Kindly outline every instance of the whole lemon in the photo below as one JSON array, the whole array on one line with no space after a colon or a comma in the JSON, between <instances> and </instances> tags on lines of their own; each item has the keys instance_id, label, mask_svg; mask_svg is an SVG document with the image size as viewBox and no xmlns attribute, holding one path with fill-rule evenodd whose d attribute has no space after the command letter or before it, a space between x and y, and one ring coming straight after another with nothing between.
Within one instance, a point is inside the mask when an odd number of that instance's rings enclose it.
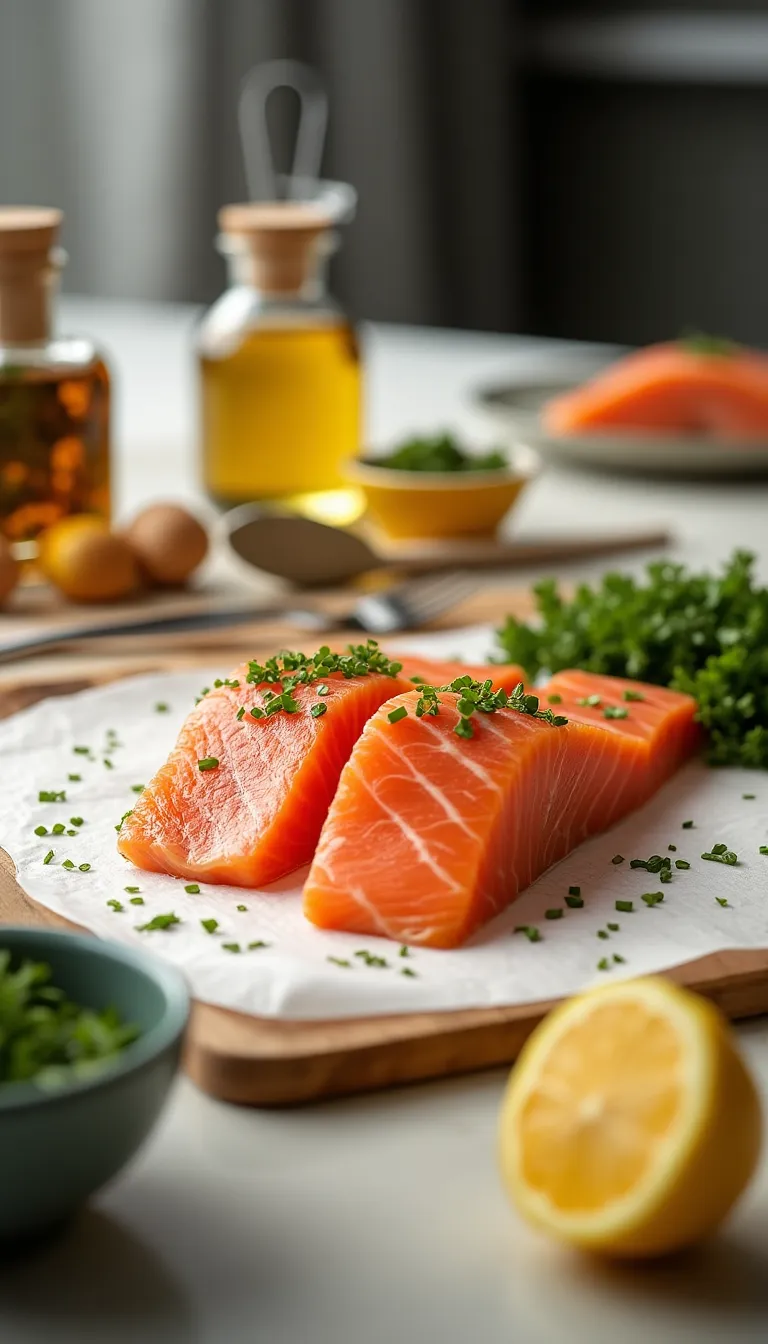
<instances>
[{"instance_id":1,"label":"whole lemon","mask_svg":"<svg viewBox=\"0 0 768 1344\"><path fill-rule=\"evenodd\" d=\"M19 576L19 567L14 557L9 543L5 537L0 534L0 603L4 602L16 586Z\"/></svg>"},{"instance_id":2,"label":"whole lemon","mask_svg":"<svg viewBox=\"0 0 768 1344\"><path fill-rule=\"evenodd\" d=\"M124 536L137 558L142 571L151 582L163 586L175 586L183 584L204 559L208 549L207 533L199 521L185 509L177 505L160 503L143 509L125 530Z\"/></svg>"},{"instance_id":3,"label":"whole lemon","mask_svg":"<svg viewBox=\"0 0 768 1344\"><path fill-rule=\"evenodd\" d=\"M127 596L139 585L139 574L136 560L130 547L124 539L111 532L107 523L91 515L73 515L54 524L42 534L40 540L39 563L45 577L70 600L81 603L114 601Z\"/></svg>"}]
</instances>

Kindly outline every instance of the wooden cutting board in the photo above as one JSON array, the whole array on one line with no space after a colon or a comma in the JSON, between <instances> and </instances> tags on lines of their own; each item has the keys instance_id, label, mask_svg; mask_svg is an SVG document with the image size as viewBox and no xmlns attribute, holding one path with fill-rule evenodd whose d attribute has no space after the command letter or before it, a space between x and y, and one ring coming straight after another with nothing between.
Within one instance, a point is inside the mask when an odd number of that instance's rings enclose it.
<instances>
[{"instance_id":1,"label":"wooden cutting board","mask_svg":"<svg viewBox=\"0 0 768 1344\"><path fill-rule=\"evenodd\" d=\"M341 1020L296 1022L251 1017L200 1003L194 1005L186 1051L186 1071L203 1090L223 1100L263 1106L293 1104L506 1064L515 1058L528 1034L553 1004L544 1002L525 1006ZM150 669L173 669L221 663L224 670L244 655L261 656L281 646L302 647L307 638L278 624L170 638L156 635L131 640L128 654L118 639L74 647L34 665L5 669L0 680L0 718L45 698ZM671 972L672 978L707 995L733 1020L768 1012L768 951L729 951L699 959ZM0 850L0 922L73 927L26 896L15 880L11 860ZM508 611L528 611L531 599L526 592L496 588L470 599L441 623L444 628L500 619Z\"/></svg>"}]
</instances>

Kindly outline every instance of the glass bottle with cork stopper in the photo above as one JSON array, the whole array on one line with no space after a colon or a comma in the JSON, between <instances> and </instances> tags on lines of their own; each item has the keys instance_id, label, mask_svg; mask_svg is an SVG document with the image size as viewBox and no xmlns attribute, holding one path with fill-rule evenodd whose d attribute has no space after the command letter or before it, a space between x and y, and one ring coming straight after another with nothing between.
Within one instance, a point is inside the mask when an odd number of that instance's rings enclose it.
<instances>
[{"instance_id":1,"label":"glass bottle with cork stopper","mask_svg":"<svg viewBox=\"0 0 768 1344\"><path fill-rule=\"evenodd\" d=\"M58 209L37 207L0 207L0 527L20 560L34 560L39 533L65 515L86 512L110 516L109 445L110 381L106 366L92 343L84 337L58 337L53 334L53 304L58 276L67 257L56 244L63 214Z\"/></svg>"},{"instance_id":2,"label":"glass bottle with cork stopper","mask_svg":"<svg viewBox=\"0 0 768 1344\"><path fill-rule=\"evenodd\" d=\"M358 452L360 435L361 377L359 349L353 327L325 289L324 268L334 244L333 223L345 203L341 183L332 200L231 205L220 210L221 247L229 262L231 286L206 315L199 330L198 346L201 370L203 467L205 488L216 503L227 506L262 500L287 504L329 521L347 521L357 510L357 493L345 486L341 463Z\"/></svg>"}]
</instances>

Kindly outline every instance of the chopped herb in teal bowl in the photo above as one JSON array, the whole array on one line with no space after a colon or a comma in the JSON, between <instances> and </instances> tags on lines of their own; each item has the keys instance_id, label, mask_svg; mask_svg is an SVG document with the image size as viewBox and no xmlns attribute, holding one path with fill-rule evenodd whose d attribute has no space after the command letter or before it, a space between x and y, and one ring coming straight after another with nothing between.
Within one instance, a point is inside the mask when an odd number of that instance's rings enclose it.
<instances>
[{"instance_id":1,"label":"chopped herb in teal bowl","mask_svg":"<svg viewBox=\"0 0 768 1344\"><path fill-rule=\"evenodd\" d=\"M146 953L84 935L39 929L0 927L0 1239L7 1241L37 1234L65 1219L124 1166L147 1137L161 1111L176 1073L189 1012L189 998L183 978L174 968Z\"/></svg>"}]
</instances>

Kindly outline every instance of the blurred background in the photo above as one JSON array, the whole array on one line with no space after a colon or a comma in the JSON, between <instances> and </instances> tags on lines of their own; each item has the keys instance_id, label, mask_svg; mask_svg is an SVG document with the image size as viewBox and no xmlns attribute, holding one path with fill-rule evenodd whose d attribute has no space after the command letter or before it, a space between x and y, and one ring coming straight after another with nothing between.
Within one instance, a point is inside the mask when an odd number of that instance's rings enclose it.
<instances>
[{"instance_id":1,"label":"blurred background","mask_svg":"<svg viewBox=\"0 0 768 1344\"><path fill-rule=\"evenodd\" d=\"M256 63L283 55L313 64L327 85L331 110L324 174L356 184L360 198L358 217L335 264L334 289L353 315L368 319L636 343L662 338L692 324L759 344L768 344L768 312L759 286L768 222L768 2L609 0L588 5L540 0L58 0L0 0L0 180L3 202L57 202L64 210L68 292L108 297L210 301L223 287L223 267L212 246L217 206L246 194L236 119L241 77ZM280 93L270 103L271 127L286 167L296 114L290 92Z\"/></svg>"}]
</instances>

